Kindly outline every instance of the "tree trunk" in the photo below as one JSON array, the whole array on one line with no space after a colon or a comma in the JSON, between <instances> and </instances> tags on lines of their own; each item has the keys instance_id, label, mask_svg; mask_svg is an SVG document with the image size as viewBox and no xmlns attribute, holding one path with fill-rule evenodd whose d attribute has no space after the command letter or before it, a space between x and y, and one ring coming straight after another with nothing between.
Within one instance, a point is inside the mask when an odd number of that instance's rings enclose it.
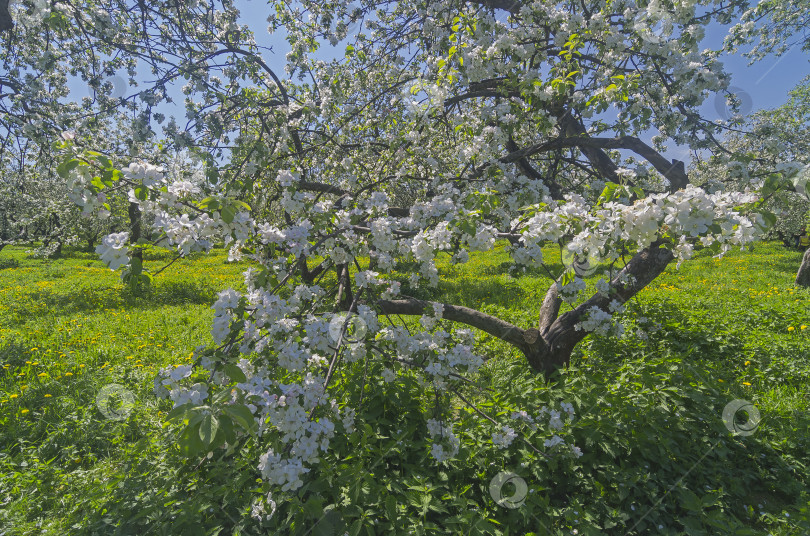
<instances>
[{"instance_id":1,"label":"tree trunk","mask_svg":"<svg viewBox=\"0 0 810 536\"><path fill-rule=\"evenodd\" d=\"M130 239L130 244L135 246L141 237L141 213L138 204L131 202L128 208L128 214L130 221L130 228L131 232ZM137 258L141 261L143 261L143 253L141 248L135 248L132 254L132 258Z\"/></svg>"},{"instance_id":2,"label":"tree trunk","mask_svg":"<svg viewBox=\"0 0 810 536\"><path fill-rule=\"evenodd\" d=\"M804 256L796 277L795 283L797 286L810 287L810 247L805 252Z\"/></svg>"}]
</instances>

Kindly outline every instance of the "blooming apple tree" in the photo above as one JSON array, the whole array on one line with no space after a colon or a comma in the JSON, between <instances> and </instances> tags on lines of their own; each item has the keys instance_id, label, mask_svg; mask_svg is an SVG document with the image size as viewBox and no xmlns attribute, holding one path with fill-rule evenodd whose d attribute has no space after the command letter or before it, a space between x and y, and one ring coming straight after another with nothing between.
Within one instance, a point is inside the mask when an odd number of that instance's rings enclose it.
<instances>
[{"instance_id":1,"label":"blooming apple tree","mask_svg":"<svg viewBox=\"0 0 810 536\"><path fill-rule=\"evenodd\" d=\"M200 29L184 18L204 6L171 4L180 14L166 22L160 37L188 44L149 55L166 83L185 76L187 94L202 93L204 102L186 101L198 138L172 124L166 131L172 142L210 151L206 172L213 186L206 193L144 157L120 164L65 139L61 173L71 181L71 196L88 211L99 210L99 196L110 188L123 188L150 222L154 239L184 255L225 241L231 259L250 260L254 266L245 273L245 291L224 290L214 304L213 347L198 347L193 365L162 370L154 389L175 404L170 417L183 423L181 446L191 454L238 443L244 433L255 434L263 452L256 465L269 485L286 491L300 488L337 435L351 433L358 415L337 387L343 370L362 383L370 366L388 383L414 377L441 399L467 400L463 391L484 360L473 344L479 331L510 344L532 370L548 375L567 364L576 345L590 334L620 334L616 315L673 261L679 265L704 247L718 255L751 245L773 221L756 185L707 190L691 184L683 163L661 156L666 140L714 151L725 126L702 118L697 109L709 95L729 85L714 52L699 48L707 23L733 14L735 4L659 2L642 7L630 0L578 4L484 0L476 2L383 2L348 10L344 3L277 3L269 19L271 31L285 31L291 48L283 81L263 59L248 30L234 24L236 7L207 11ZM490 251L498 241L507 241L515 267L544 268L553 279L531 325L517 325L477 309L408 294L419 287L438 288L442 277L436 262L441 255L463 264L472 252ZM574 415L571 406L532 413L522 410L494 426L493 448L509 448L517 438L547 455L579 456L582 450L564 439L562 414ZM143 271L127 232L109 235L98 250L103 260L132 277ZM439 411L426 429L437 462L453 457L460 446L448 411ZM121 35L145 43L139 24L159 24L163 11L140 4L119 15L135 26ZM556 271L541 249L551 243L561 248L564 269ZM319 52L328 45L340 46L342 57L326 61ZM595 294L586 295L586 276L597 277ZM658 131L650 145L642 137L650 128ZM185 54L188 68L171 63ZM226 81L209 73L220 68ZM762 189L781 186L776 178ZM114 48L120 35L104 42Z\"/></svg>"}]
</instances>

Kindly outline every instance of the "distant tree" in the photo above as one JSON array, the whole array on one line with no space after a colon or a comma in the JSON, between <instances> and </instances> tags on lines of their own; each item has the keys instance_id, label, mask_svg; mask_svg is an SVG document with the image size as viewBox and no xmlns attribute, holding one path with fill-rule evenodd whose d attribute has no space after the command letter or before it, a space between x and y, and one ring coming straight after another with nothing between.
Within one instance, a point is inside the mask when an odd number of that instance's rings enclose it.
<instances>
[{"instance_id":1,"label":"distant tree","mask_svg":"<svg viewBox=\"0 0 810 536\"><path fill-rule=\"evenodd\" d=\"M754 45L744 53L754 62L772 54L779 56L799 45L803 51L810 51L810 2L806 0L762 0L742 13L740 21L731 28L725 44L728 51L737 51L743 46Z\"/></svg>"}]
</instances>

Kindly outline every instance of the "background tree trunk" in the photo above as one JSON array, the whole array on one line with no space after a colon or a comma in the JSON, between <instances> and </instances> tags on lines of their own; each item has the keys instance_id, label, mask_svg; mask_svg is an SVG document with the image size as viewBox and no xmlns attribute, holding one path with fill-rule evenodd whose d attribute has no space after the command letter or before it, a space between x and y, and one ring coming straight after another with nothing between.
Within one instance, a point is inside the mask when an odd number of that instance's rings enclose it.
<instances>
[{"instance_id":1,"label":"background tree trunk","mask_svg":"<svg viewBox=\"0 0 810 536\"><path fill-rule=\"evenodd\" d=\"M142 221L140 209L137 203L130 202L128 209L128 214L130 221L130 244L135 246L141 237L141 225ZM143 262L143 253L141 248L135 248L132 253L132 257L136 257Z\"/></svg>"},{"instance_id":2,"label":"background tree trunk","mask_svg":"<svg viewBox=\"0 0 810 536\"><path fill-rule=\"evenodd\" d=\"M804 256L796 277L795 283L797 286L810 287L810 247L805 252Z\"/></svg>"}]
</instances>

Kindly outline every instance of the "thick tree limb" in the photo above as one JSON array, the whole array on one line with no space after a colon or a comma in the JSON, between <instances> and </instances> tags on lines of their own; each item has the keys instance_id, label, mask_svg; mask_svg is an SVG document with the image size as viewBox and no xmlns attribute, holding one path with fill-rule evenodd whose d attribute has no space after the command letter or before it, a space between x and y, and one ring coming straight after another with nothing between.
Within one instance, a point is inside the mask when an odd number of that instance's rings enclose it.
<instances>
[{"instance_id":1,"label":"thick tree limb","mask_svg":"<svg viewBox=\"0 0 810 536\"><path fill-rule=\"evenodd\" d=\"M443 310L443 318L477 328L493 336L518 347L522 349L528 346L524 336L525 330L494 316L466 307L441 303ZM421 315L427 312L432 314L434 302L425 301L410 297L404 296L403 299L393 300L380 300L375 303L382 314L412 315Z\"/></svg>"},{"instance_id":2,"label":"thick tree limb","mask_svg":"<svg viewBox=\"0 0 810 536\"><path fill-rule=\"evenodd\" d=\"M619 182L617 174L618 167L608 155L604 151L599 148L587 145L576 144L582 151L601 176L613 182ZM587 130L580 120L574 117L570 110L561 110L558 114L558 121L565 135L569 137L573 141L578 139L581 140L591 139Z\"/></svg>"},{"instance_id":3,"label":"thick tree limb","mask_svg":"<svg viewBox=\"0 0 810 536\"><path fill-rule=\"evenodd\" d=\"M555 280L549 288L544 299L539 316L538 327L542 337L546 336L551 326L558 316L562 301L558 294L557 282Z\"/></svg>"},{"instance_id":4,"label":"thick tree limb","mask_svg":"<svg viewBox=\"0 0 810 536\"><path fill-rule=\"evenodd\" d=\"M638 138L630 136L625 136L614 138L595 138L583 136L560 138L540 143L512 152L500 159L503 163L518 162L532 155L557 149L579 147L603 177L613 180L617 180L616 172L618 168L602 149L623 149L630 150L649 161L652 166L670 181L672 192L685 187L689 182L684 163L677 160L669 161L654 149Z\"/></svg>"},{"instance_id":5,"label":"thick tree limb","mask_svg":"<svg viewBox=\"0 0 810 536\"><path fill-rule=\"evenodd\" d=\"M11 30L14 26L13 20L9 11L9 6L10 0L0 0L0 32Z\"/></svg>"},{"instance_id":6,"label":"thick tree limb","mask_svg":"<svg viewBox=\"0 0 810 536\"><path fill-rule=\"evenodd\" d=\"M582 146L598 147L604 149L626 149L634 152L648 161L660 173L670 181L673 191L684 188L688 185L689 181L685 169L684 162L677 160L669 161L654 149L638 138L629 136L614 138L588 138L582 142Z\"/></svg>"}]
</instances>

